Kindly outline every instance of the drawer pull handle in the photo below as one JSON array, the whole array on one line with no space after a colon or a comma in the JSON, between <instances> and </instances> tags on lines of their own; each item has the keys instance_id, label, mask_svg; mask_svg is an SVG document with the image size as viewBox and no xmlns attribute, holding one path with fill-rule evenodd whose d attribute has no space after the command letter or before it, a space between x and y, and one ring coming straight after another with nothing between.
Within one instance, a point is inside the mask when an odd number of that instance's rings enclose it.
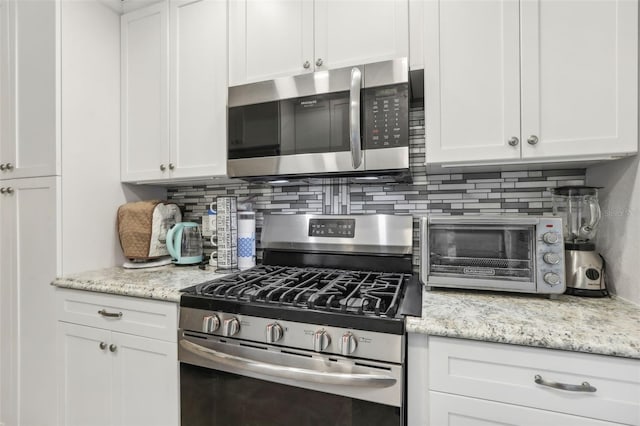
<instances>
[{"instance_id":1,"label":"drawer pull handle","mask_svg":"<svg viewBox=\"0 0 640 426\"><path fill-rule=\"evenodd\" d=\"M597 390L595 387L591 386L588 382L584 382L580 385L575 385L556 382L544 380L540 375L535 375L534 379L535 383L541 385L563 390L577 392L596 392Z\"/></svg>"},{"instance_id":2,"label":"drawer pull handle","mask_svg":"<svg viewBox=\"0 0 640 426\"><path fill-rule=\"evenodd\" d=\"M105 317L116 318L121 318L123 315L123 313L121 312L114 313L108 312L104 309L98 311L99 314Z\"/></svg>"}]
</instances>

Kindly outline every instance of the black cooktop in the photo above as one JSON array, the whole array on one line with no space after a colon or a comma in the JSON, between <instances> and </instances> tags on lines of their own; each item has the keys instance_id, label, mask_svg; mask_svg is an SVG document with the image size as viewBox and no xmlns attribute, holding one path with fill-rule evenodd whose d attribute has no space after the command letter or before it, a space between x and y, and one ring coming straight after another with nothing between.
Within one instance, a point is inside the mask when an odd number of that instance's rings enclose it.
<instances>
[{"instance_id":1,"label":"black cooktop","mask_svg":"<svg viewBox=\"0 0 640 426\"><path fill-rule=\"evenodd\" d=\"M262 265L185 289L181 298L181 306L287 320L394 333L399 334L404 333L404 315L420 315L421 295L418 279L411 274L387 272L356 271L310 267Z\"/></svg>"}]
</instances>

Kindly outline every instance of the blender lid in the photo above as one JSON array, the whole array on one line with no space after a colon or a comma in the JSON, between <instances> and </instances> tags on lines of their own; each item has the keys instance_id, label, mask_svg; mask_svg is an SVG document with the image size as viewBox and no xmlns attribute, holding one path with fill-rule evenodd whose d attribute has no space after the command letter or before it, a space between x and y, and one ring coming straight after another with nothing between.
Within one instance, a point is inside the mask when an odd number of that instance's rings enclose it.
<instances>
[{"instance_id":1,"label":"blender lid","mask_svg":"<svg viewBox=\"0 0 640 426\"><path fill-rule=\"evenodd\" d=\"M556 195L569 196L594 195L596 195L598 189L602 189L602 187L588 186L563 186L554 188L550 188L551 192Z\"/></svg>"}]
</instances>

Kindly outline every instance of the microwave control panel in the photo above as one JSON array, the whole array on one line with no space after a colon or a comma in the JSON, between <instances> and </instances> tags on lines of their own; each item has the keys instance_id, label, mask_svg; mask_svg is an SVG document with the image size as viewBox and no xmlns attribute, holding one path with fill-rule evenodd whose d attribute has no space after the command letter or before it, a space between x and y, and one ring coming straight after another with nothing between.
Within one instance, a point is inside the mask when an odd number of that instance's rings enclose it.
<instances>
[{"instance_id":1,"label":"microwave control panel","mask_svg":"<svg viewBox=\"0 0 640 426\"><path fill-rule=\"evenodd\" d=\"M403 147L409 145L409 90L408 83L403 83L386 86L369 88L364 89L364 148L369 149Z\"/></svg>"}]
</instances>

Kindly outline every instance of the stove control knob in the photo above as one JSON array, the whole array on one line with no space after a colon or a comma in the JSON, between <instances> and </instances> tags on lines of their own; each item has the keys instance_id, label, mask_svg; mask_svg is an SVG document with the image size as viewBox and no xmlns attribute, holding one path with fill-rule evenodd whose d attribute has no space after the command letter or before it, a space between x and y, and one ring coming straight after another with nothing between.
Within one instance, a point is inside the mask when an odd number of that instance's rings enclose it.
<instances>
[{"instance_id":1,"label":"stove control knob","mask_svg":"<svg viewBox=\"0 0 640 426\"><path fill-rule=\"evenodd\" d=\"M267 343L274 343L278 341L283 337L284 331L282 327L277 323L269 323L266 328L266 339Z\"/></svg>"},{"instance_id":2,"label":"stove control knob","mask_svg":"<svg viewBox=\"0 0 640 426\"><path fill-rule=\"evenodd\" d=\"M325 350L329 346L331 339L328 333L323 330L319 330L314 333L314 351L321 352Z\"/></svg>"},{"instance_id":3,"label":"stove control knob","mask_svg":"<svg viewBox=\"0 0 640 426\"><path fill-rule=\"evenodd\" d=\"M560 277L557 273L549 272L544 274L543 278L546 283L552 286L556 285L560 283Z\"/></svg>"},{"instance_id":4,"label":"stove control knob","mask_svg":"<svg viewBox=\"0 0 640 426\"><path fill-rule=\"evenodd\" d=\"M205 333L212 333L219 329L220 325L220 321L217 315L211 315L209 316L205 316L203 319L202 327L202 331Z\"/></svg>"},{"instance_id":5,"label":"stove control knob","mask_svg":"<svg viewBox=\"0 0 640 426\"><path fill-rule=\"evenodd\" d=\"M560 256L556 253L550 252L543 254L543 260L548 264L555 265L559 263L560 261Z\"/></svg>"},{"instance_id":6,"label":"stove control knob","mask_svg":"<svg viewBox=\"0 0 640 426\"><path fill-rule=\"evenodd\" d=\"M231 319L226 319L223 324L223 335L229 337L236 335L240 330L240 323L238 319L236 318L229 318Z\"/></svg>"},{"instance_id":7,"label":"stove control knob","mask_svg":"<svg viewBox=\"0 0 640 426\"><path fill-rule=\"evenodd\" d=\"M559 241L559 237L558 233L554 232L547 232L542 235L542 238L545 243L553 245L553 244L557 244Z\"/></svg>"},{"instance_id":8,"label":"stove control knob","mask_svg":"<svg viewBox=\"0 0 640 426\"><path fill-rule=\"evenodd\" d=\"M350 332L346 332L348 333L343 334L341 341L341 354L346 356L352 354L356 350L357 346L357 341L355 336Z\"/></svg>"}]
</instances>

